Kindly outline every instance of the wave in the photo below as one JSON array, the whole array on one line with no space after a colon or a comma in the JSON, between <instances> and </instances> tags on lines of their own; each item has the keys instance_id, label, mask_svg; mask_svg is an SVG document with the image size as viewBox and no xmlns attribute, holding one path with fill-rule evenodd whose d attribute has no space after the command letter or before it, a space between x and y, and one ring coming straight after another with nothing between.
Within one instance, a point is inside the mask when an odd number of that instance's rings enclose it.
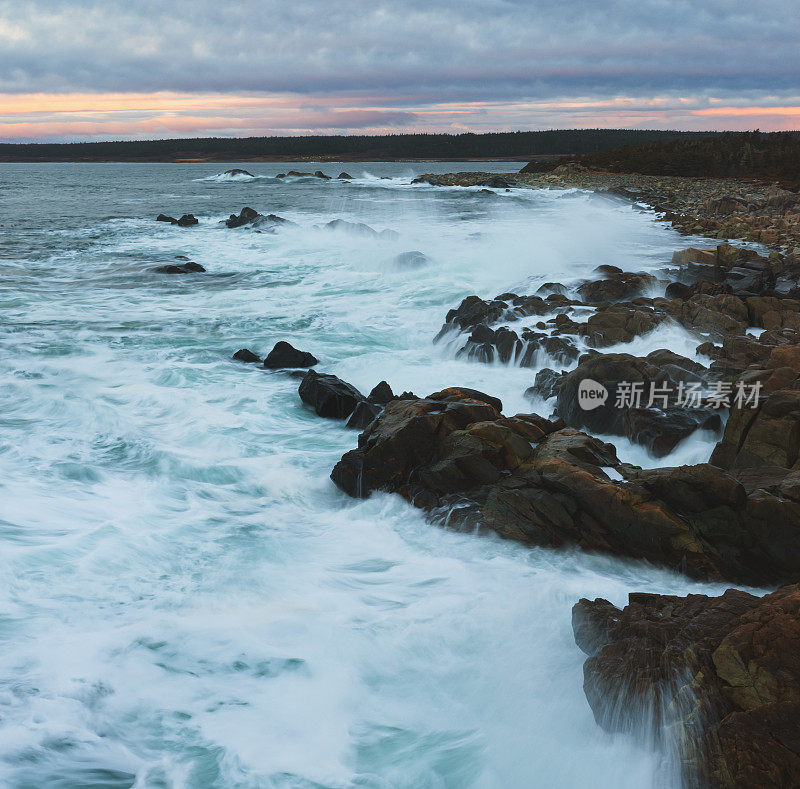
<instances>
[{"instance_id":1,"label":"wave","mask_svg":"<svg viewBox=\"0 0 800 789\"><path fill-rule=\"evenodd\" d=\"M253 174L248 171L238 169L234 169L213 175L192 180L199 182L213 182L217 183L240 182L245 182L269 179L273 180L272 176L259 175Z\"/></svg>"}]
</instances>

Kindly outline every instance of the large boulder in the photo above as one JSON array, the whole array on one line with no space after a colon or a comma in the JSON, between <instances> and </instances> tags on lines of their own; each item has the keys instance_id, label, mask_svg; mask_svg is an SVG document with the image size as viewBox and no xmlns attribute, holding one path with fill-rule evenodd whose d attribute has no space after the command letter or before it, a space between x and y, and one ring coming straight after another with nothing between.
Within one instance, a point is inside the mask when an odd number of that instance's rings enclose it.
<instances>
[{"instance_id":1,"label":"large boulder","mask_svg":"<svg viewBox=\"0 0 800 789\"><path fill-rule=\"evenodd\" d=\"M657 456L664 456L681 440L700 427L717 429L721 426L716 410L699 402L693 407L686 407L686 395L681 399L681 388L705 381L705 369L697 363L663 348L642 358L623 353L599 354L581 357L579 365L572 371L554 380L551 391L556 390L557 398L556 412L568 425L601 434L622 435L653 450ZM587 383L605 389L605 399L600 403L586 400Z\"/></svg>"},{"instance_id":2,"label":"large boulder","mask_svg":"<svg viewBox=\"0 0 800 789\"><path fill-rule=\"evenodd\" d=\"M680 597L651 594L630 594L628 605L621 611L605 600L580 600L573 609L573 627L578 645L589 655L584 666L584 691L598 723L606 729L650 736L678 757L684 785L721 787L787 787L800 784L800 586L788 586L762 598L732 588L717 598L699 594Z\"/></svg>"}]
</instances>

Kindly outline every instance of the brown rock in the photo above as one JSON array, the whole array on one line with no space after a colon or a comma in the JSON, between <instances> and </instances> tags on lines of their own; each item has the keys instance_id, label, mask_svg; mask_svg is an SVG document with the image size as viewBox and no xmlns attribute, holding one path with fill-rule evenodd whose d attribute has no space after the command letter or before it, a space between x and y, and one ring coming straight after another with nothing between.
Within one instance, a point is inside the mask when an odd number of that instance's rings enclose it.
<instances>
[{"instance_id":1,"label":"brown rock","mask_svg":"<svg viewBox=\"0 0 800 789\"><path fill-rule=\"evenodd\" d=\"M717 598L694 594L684 598L651 594L630 594L628 606L620 611L604 600L582 600L572 609L576 643L590 655L584 666L584 690L599 724L608 730L632 732L652 731L664 747L679 753L685 785L720 787L784 787L800 785L800 587L794 585L761 598L732 589Z\"/></svg>"}]
</instances>

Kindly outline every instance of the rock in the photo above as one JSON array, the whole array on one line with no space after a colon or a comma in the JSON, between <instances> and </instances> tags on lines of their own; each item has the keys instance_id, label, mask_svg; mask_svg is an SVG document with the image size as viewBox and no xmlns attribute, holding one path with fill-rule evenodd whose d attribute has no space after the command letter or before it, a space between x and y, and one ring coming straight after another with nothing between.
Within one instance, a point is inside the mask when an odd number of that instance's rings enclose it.
<instances>
[{"instance_id":1,"label":"rock","mask_svg":"<svg viewBox=\"0 0 800 789\"><path fill-rule=\"evenodd\" d=\"M376 490L396 492L418 506L455 517L452 507L466 508L472 522L491 528L505 538L551 547L576 545L582 549L647 560L705 578L726 578L743 583L779 583L800 573L800 505L789 493L800 499L800 478L782 483L783 496L749 493L735 477L711 465L645 470L619 463L613 446L533 414L506 417L479 392L450 388L424 399L392 400L359 437L358 447L344 455L331 474L333 481L350 496L364 497Z\"/></svg>"},{"instance_id":2,"label":"rock","mask_svg":"<svg viewBox=\"0 0 800 789\"><path fill-rule=\"evenodd\" d=\"M423 253L419 251L410 251L399 254L392 259L395 266L402 268L418 268L427 265L431 260Z\"/></svg>"},{"instance_id":3,"label":"rock","mask_svg":"<svg viewBox=\"0 0 800 789\"><path fill-rule=\"evenodd\" d=\"M174 274L201 273L207 271L204 267L192 261L185 262L187 263L173 264L168 264L152 268L153 271L159 273Z\"/></svg>"},{"instance_id":4,"label":"rock","mask_svg":"<svg viewBox=\"0 0 800 789\"><path fill-rule=\"evenodd\" d=\"M326 174L319 170L316 170L314 174L315 177L326 180L331 180L331 177L326 175Z\"/></svg>"},{"instance_id":5,"label":"rock","mask_svg":"<svg viewBox=\"0 0 800 789\"><path fill-rule=\"evenodd\" d=\"M229 219L225 220L225 225L229 228L234 228L253 223L261 215L253 209L245 206L241 211L239 215L231 214Z\"/></svg>"},{"instance_id":6,"label":"rock","mask_svg":"<svg viewBox=\"0 0 800 789\"><path fill-rule=\"evenodd\" d=\"M341 172L338 176L337 178L341 180L352 180L352 176L345 172Z\"/></svg>"},{"instance_id":7,"label":"rock","mask_svg":"<svg viewBox=\"0 0 800 789\"><path fill-rule=\"evenodd\" d=\"M584 301L590 304L595 304L605 302L616 302L630 300L654 288L657 282L654 276L648 274L617 271L610 271L604 279L585 282L576 289Z\"/></svg>"},{"instance_id":8,"label":"rock","mask_svg":"<svg viewBox=\"0 0 800 789\"><path fill-rule=\"evenodd\" d=\"M262 361L260 357L246 348L243 348L234 353L233 359L246 363L261 363Z\"/></svg>"},{"instance_id":9,"label":"rock","mask_svg":"<svg viewBox=\"0 0 800 789\"><path fill-rule=\"evenodd\" d=\"M599 309L587 319L586 323L563 327L561 331L574 332L584 337L588 345L595 347L604 347L632 341L635 337L647 334L667 319L665 313L655 310L646 304L636 305L628 303L618 303Z\"/></svg>"},{"instance_id":10,"label":"rock","mask_svg":"<svg viewBox=\"0 0 800 789\"><path fill-rule=\"evenodd\" d=\"M295 223L274 214L262 215L259 214L250 224L258 232L263 232L274 233L280 226L294 225Z\"/></svg>"},{"instance_id":11,"label":"rock","mask_svg":"<svg viewBox=\"0 0 800 789\"><path fill-rule=\"evenodd\" d=\"M676 404L679 382L690 383L699 382L704 379L697 371L697 363L674 354L669 365L663 365L663 358L635 357L621 352L581 358L578 367L557 381L557 413L571 427L588 429L592 433L619 435L628 435L633 441L638 435L647 436L645 443L651 443L650 432L636 433L636 420L626 422L627 410L656 405L667 414L684 409ZM579 397L580 386L584 379L602 384L608 394L603 404L589 409L582 407ZM649 424L661 424L666 428L671 420L660 420L650 414ZM666 407L662 396L650 403L650 392L667 394ZM641 396L638 400L633 396L633 386L638 387ZM673 425L677 428L684 423L677 416ZM681 438L685 436L680 428Z\"/></svg>"},{"instance_id":12,"label":"rock","mask_svg":"<svg viewBox=\"0 0 800 789\"><path fill-rule=\"evenodd\" d=\"M689 248L674 252L672 259L672 263L679 266L685 266L689 264L693 264L707 266L713 266L717 265L718 261L716 250L702 250L695 248Z\"/></svg>"},{"instance_id":13,"label":"rock","mask_svg":"<svg viewBox=\"0 0 800 789\"><path fill-rule=\"evenodd\" d=\"M500 320L508 308L508 303L499 300L486 301L475 295L464 298L458 308L451 310L447 313L443 330L447 327L453 327L463 330L474 328L481 324L488 324Z\"/></svg>"},{"instance_id":14,"label":"rock","mask_svg":"<svg viewBox=\"0 0 800 789\"><path fill-rule=\"evenodd\" d=\"M310 369L300 383L299 392L302 401L308 405L312 406L317 414L322 417L337 419L347 419L354 411L360 402L366 399L357 389L333 375L317 373Z\"/></svg>"},{"instance_id":15,"label":"rock","mask_svg":"<svg viewBox=\"0 0 800 789\"><path fill-rule=\"evenodd\" d=\"M573 609L573 627L577 643L589 656L584 665L584 691L598 723L607 730L645 734L652 731L663 749L677 754L683 785L723 787L800 786L800 597L800 587L793 584L761 598L731 588L718 598L699 595L680 597L652 594L630 594L628 605L620 611L605 600L580 600Z\"/></svg>"},{"instance_id":16,"label":"rock","mask_svg":"<svg viewBox=\"0 0 800 789\"><path fill-rule=\"evenodd\" d=\"M184 227L193 226L199 224L199 221L191 214L184 214L179 219L163 214L159 214L156 219L156 221L163 222L167 222L173 225Z\"/></svg>"},{"instance_id":17,"label":"rock","mask_svg":"<svg viewBox=\"0 0 800 789\"><path fill-rule=\"evenodd\" d=\"M653 456L660 458L669 454L678 443L699 429L721 431L722 423L719 413L707 408L675 408L665 411L658 408L638 408L624 410L624 429L626 437L633 442L645 446Z\"/></svg>"},{"instance_id":18,"label":"rock","mask_svg":"<svg viewBox=\"0 0 800 789\"><path fill-rule=\"evenodd\" d=\"M372 403L380 405L385 405L395 398L395 397L389 384L385 380L380 382L370 392L367 399Z\"/></svg>"},{"instance_id":19,"label":"rock","mask_svg":"<svg viewBox=\"0 0 800 789\"><path fill-rule=\"evenodd\" d=\"M743 300L731 294L721 294L717 295L693 295L687 300L653 298L653 307L665 313L689 330L705 332L719 340L729 333L743 334L747 327L751 325L747 306Z\"/></svg>"},{"instance_id":20,"label":"rock","mask_svg":"<svg viewBox=\"0 0 800 789\"><path fill-rule=\"evenodd\" d=\"M474 401L490 405L499 412L502 412L502 403L500 399L484 393L478 390L464 387L451 387L432 394L425 399L446 402L465 402Z\"/></svg>"},{"instance_id":21,"label":"rock","mask_svg":"<svg viewBox=\"0 0 800 789\"><path fill-rule=\"evenodd\" d=\"M340 219L334 219L322 226L324 229L342 231L363 237L384 240L396 240L400 235L395 231L387 229L380 232L363 223L355 223Z\"/></svg>"},{"instance_id":22,"label":"rock","mask_svg":"<svg viewBox=\"0 0 800 789\"><path fill-rule=\"evenodd\" d=\"M270 369L277 369L300 368L312 367L318 363L318 359L312 354L308 352L298 350L286 341L279 341L269 353L264 362L264 367Z\"/></svg>"},{"instance_id":23,"label":"rock","mask_svg":"<svg viewBox=\"0 0 800 789\"><path fill-rule=\"evenodd\" d=\"M564 373L559 373L552 369L548 368L543 368L535 375L535 384L525 392L526 396L539 396L546 400L556 396L560 381Z\"/></svg>"},{"instance_id":24,"label":"rock","mask_svg":"<svg viewBox=\"0 0 800 789\"><path fill-rule=\"evenodd\" d=\"M786 469L794 469L800 458L800 388L792 390L780 390L759 398L758 407L748 404L732 408L722 439L712 453L711 462L723 468L732 469L775 466Z\"/></svg>"},{"instance_id":25,"label":"rock","mask_svg":"<svg viewBox=\"0 0 800 789\"><path fill-rule=\"evenodd\" d=\"M346 423L346 427L359 430L364 430L383 410L381 406L373 402L365 401L360 401Z\"/></svg>"},{"instance_id":26,"label":"rock","mask_svg":"<svg viewBox=\"0 0 800 789\"><path fill-rule=\"evenodd\" d=\"M246 170L237 168L233 168L224 172L225 175L235 176L242 175L251 177L255 177L253 174Z\"/></svg>"}]
</instances>

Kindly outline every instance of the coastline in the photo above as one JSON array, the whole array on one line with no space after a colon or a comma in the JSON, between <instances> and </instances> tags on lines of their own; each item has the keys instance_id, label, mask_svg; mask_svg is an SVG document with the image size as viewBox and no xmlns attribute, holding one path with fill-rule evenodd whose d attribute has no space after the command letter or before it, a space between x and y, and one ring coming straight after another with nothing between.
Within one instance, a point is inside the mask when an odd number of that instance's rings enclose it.
<instances>
[{"instance_id":1,"label":"coastline","mask_svg":"<svg viewBox=\"0 0 800 789\"><path fill-rule=\"evenodd\" d=\"M489 179L501 177L515 184L544 189L582 189L613 194L646 204L658 213L658 220L667 222L684 235L699 235L718 240L742 240L760 243L769 248L800 256L800 195L782 188L776 184L729 179L676 176L654 176L590 171L572 164L566 164L546 173L509 173L461 172L444 175L424 174L418 180L441 186L484 186Z\"/></svg>"}]
</instances>

